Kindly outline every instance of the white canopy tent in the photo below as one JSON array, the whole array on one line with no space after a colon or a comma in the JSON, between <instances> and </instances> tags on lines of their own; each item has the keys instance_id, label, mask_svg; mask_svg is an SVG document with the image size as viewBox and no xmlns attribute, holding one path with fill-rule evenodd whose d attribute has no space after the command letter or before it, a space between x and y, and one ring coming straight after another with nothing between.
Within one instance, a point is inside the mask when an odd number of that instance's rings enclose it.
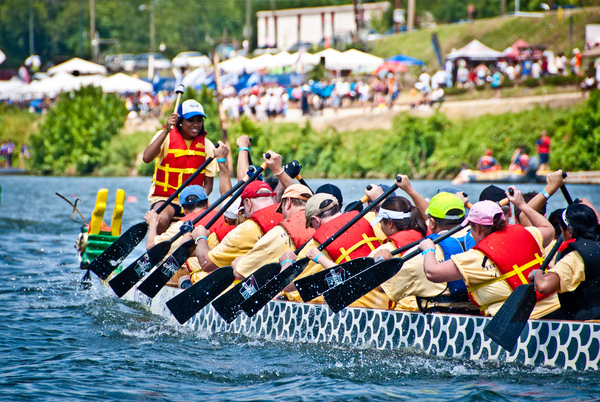
<instances>
[{"instance_id":1,"label":"white canopy tent","mask_svg":"<svg viewBox=\"0 0 600 402\"><path fill-rule=\"evenodd\" d=\"M77 90L85 86L90 85L105 78L103 75L74 76L66 72L59 72L52 76L46 77L40 80L34 80L29 85L25 84L12 89L6 93L8 98L40 98L44 96L54 97L63 92L68 92L73 90Z\"/></svg>"},{"instance_id":2,"label":"white canopy tent","mask_svg":"<svg viewBox=\"0 0 600 402\"><path fill-rule=\"evenodd\" d=\"M275 67L285 67L290 66L296 63L297 59L298 58L291 55L291 54L286 51L282 51L282 52L276 54L272 57L272 61Z\"/></svg>"},{"instance_id":3,"label":"white canopy tent","mask_svg":"<svg viewBox=\"0 0 600 402\"><path fill-rule=\"evenodd\" d=\"M341 54L342 57L334 59L327 68L338 70L359 70L365 72L374 71L384 63L384 59L355 49L351 49Z\"/></svg>"},{"instance_id":4,"label":"white canopy tent","mask_svg":"<svg viewBox=\"0 0 600 402\"><path fill-rule=\"evenodd\" d=\"M475 39L468 44L458 50L454 50L447 55L445 59L451 60L462 59L466 59L478 61L482 61L497 60L505 55L501 52L497 51L488 47L482 43Z\"/></svg>"},{"instance_id":5,"label":"white canopy tent","mask_svg":"<svg viewBox=\"0 0 600 402\"><path fill-rule=\"evenodd\" d=\"M229 59L219 63L219 68L227 72L241 72L249 66L250 59L242 56L236 56L236 57Z\"/></svg>"},{"instance_id":6,"label":"white canopy tent","mask_svg":"<svg viewBox=\"0 0 600 402\"><path fill-rule=\"evenodd\" d=\"M247 72L251 72L268 69L271 69L276 66L274 56L268 53L265 53L255 58L250 59L248 65L246 69Z\"/></svg>"},{"instance_id":7,"label":"white canopy tent","mask_svg":"<svg viewBox=\"0 0 600 402\"><path fill-rule=\"evenodd\" d=\"M149 93L153 91L153 86L151 83L135 78L134 78L122 73L117 73L98 82L94 85L101 87L104 92L117 93L121 94L128 93L145 92Z\"/></svg>"},{"instance_id":8,"label":"white canopy tent","mask_svg":"<svg viewBox=\"0 0 600 402\"><path fill-rule=\"evenodd\" d=\"M343 53L339 51L332 48L329 48L315 54L313 56L318 57L319 61L321 57L325 57L325 68L333 70L337 69L336 67L343 63L344 58Z\"/></svg>"},{"instance_id":9,"label":"white canopy tent","mask_svg":"<svg viewBox=\"0 0 600 402\"><path fill-rule=\"evenodd\" d=\"M96 74L107 75L107 69L103 66L99 64L94 63L78 58L74 58L49 69L47 74L52 75L56 74L60 72L65 72L76 75L87 75Z\"/></svg>"},{"instance_id":10,"label":"white canopy tent","mask_svg":"<svg viewBox=\"0 0 600 402\"><path fill-rule=\"evenodd\" d=\"M294 59L294 63L300 63L306 65L315 65L319 63L320 61L320 57L316 56L316 55L305 52L301 53L300 52L296 52L290 55Z\"/></svg>"}]
</instances>

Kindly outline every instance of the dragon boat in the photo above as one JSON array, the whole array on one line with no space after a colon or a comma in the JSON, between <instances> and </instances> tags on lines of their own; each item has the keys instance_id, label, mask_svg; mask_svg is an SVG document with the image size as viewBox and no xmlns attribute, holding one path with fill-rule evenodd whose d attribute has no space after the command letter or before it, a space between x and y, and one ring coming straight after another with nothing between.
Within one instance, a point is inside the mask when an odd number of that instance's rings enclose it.
<instances>
[{"instance_id":1,"label":"dragon boat","mask_svg":"<svg viewBox=\"0 0 600 402\"><path fill-rule=\"evenodd\" d=\"M228 325L210 305L205 307L184 325L196 331L215 333L227 332L270 341L275 341L340 344L358 347L369 347L380 349L416 348L437 357L515 363L530 366L553 367L579 371L599 369L600 355L600 323L571 321L529 320L522 333L514 351L508 352L483 334L483 330L491 318L470 315L435 313L422 313L347 307L336 315L325 305L280 301L271 301L252 318L241 315ZM180 289L165 287L152 299L134 288L125 297L130 300L141 303L153 313L167 318L175 325L179 325L166 306L166 302L179 293Z\"/></svg>"},{"instance_id":2,"label":"dragon boat","mask_svg":"<svg viewBox=\"0 0 600 402\"><path fill-rule=\"evenodd\" d=\"M600 322L533 320L528 321L513 352L505 350L484 334L484 328L492 318L470 315L439 313L423 313L348 307L336 314L325 305L274 300L270 302L252 318L245 315L238 316L231 324L227 324L209 304L184 324L193 330L211 333L227 332L270 341L342 344L355 347L366 347L391 350L403 348L412 348L437 357L513 363L529 366L553 367L579 371L600 369ZM124 194L120 189L117 194L111 227L107 227L101 220L106 207L107 189L102 189L99 193L90 225L83 228L78 241L82 269L115 240L120 232L120 227ZM180 293L182 289L166 286L153 298L148 297L134 286L123 298L140 303L153 313L165 317L174 325L179 325L165 303Z\"/></svg>"}]
</instances>

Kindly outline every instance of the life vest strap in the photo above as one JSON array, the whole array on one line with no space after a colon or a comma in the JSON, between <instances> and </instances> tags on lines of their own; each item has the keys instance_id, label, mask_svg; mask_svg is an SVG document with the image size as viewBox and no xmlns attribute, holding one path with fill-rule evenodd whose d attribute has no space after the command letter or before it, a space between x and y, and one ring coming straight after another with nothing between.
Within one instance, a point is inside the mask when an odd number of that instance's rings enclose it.
<instances>
[{"instance_id":1,"label":"life vest strap","mask_svg":"<svg viewBox=\"0 0 600 402\"><path fill-rule=\"evenodd\" d=\"M363 245L367 244L372 251L376 249L372 242L375 241L379 242L380 240L376 237L369 237L364 233L361 235L363 239L351 247L347 251L342 247L340 250L341 254L335 262L336 264L340 264L342 260L351 261L350 254Z\"/></svg>"},{"instance_id":2,"label":"life vest strap","mask_svg":"<svg viewBox=\"0 0 600 402\"><path fill-rule=\"evenodd\" d=\"M198 151L190 149L169 149L167 154L172 154L177 158L184 156L205 156L205 152L201 151Z\"/></svg>"},{"instance_id":3,"label":"life vest strap","mask_svg":"<svg viewBox=\"0 0 600 402\"><path fill-rule=\"evenodd\" d=\"M516 265L513 266L513 270L507 273L494 278L469 287L467 290L470 293L475 291L485 286L490 285L499 281L505 280L516 275L517 275L523 284L527 284L529 283L523 274L523 272L537 265L543 264L544 260L538 253L535 253L535 259L524 265L520 267Z\"/></svg>"}]
</instances>

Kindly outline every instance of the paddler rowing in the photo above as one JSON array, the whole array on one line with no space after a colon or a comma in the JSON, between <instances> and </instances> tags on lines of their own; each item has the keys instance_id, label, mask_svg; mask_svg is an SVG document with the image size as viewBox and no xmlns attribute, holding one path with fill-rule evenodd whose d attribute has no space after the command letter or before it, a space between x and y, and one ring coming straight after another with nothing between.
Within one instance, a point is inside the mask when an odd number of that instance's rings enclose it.
<instances>
[{"instance_id":1,"label":"paddler rowing","mask_svg":"<svg viewBox=\"0 0 600 402\"><path fill-rule=\"evenodd\" d=\"M519 210L521 225L507 223L508 215L500 209L507 201L481 201L473 205L468 216L464 206L470 206L464 192L449 193L442 190L428 202L412 188L407 176L398 175L393 185L385 189L373 184L364 192L372 202L360 212L342 212L341 191L328 184L329 191L313 194L308 187L293 183L277 153L269 149L261 167L244 177L228 191L222 191L222 198L208 207L206 186L174 183L168 185L170 195L179 194L186 217L167 230L168 248L161 246L158 213L149 212L148 223L152 237L147 240L148 255L157 255L152 250L161 247L168 251L157 260L147 257L146 266L159 266L140 287L144 293L154 296L183 265L187 267L180 275L192 274L193 286L180 294L182 298L167 304L182 323L213 300L218 312L231 320L242 311L254 316L271 298L329 304L335 312L347 306L414 311L473 312L493 317L502 308L505 300L520 284L529 284L535 270L541 266L552 245L555 229L539 212L548 198L565 185L561 170L548 175L547 186L527 204L514 186L502 195ZM590 205L576 204L565 216L563 234L570 241L555 274L551 264L547 274L535 276L540 292L531 318L555 318L562 313L558 299L569 301L570 318L577 317L579 309L586 310L585 319L600 318L594 268L600 261L596 215ZM239 197L244 221L233 227L220 218ZM271 186L257 178L267 166L279 180ZM248 152L239 152L238 171L247 170ZM227 152L223 143L210 154L220 161ZM392 195L398 189L404 190L414 203L403 197ZM181 245L173 252L174 237L181 237ZM591 294L592 302L578 300ZM226 226L227 230L217 235L218 229ZM469 305L466 298L467 292L473 304ZM556 297L556 291L569 296ZM229 181L227 173L220 178Z\"/></svg>"}]
</instances>

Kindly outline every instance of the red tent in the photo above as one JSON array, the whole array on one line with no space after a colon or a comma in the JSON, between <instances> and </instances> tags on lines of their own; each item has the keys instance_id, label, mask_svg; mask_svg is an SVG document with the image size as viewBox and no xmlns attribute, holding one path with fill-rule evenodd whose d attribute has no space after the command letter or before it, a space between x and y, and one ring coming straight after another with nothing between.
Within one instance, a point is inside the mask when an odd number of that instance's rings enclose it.
<instances>
[{"instance_id":1,"label":"red tent","mask_svg":"<svg viewBox=\"0 0 600 402\"><path fill-rule=\"evenodd\" d=\"M504 51L504 57L511 59L516 59L520 56L521 52L520 48L527 48L531 45L529 43L522 39L518 39L515 43L512 44L509 48Z\"/></svg>"},{"instance_id":2,"label":"red tent","mask_svg":"<svg viewBox=\"0 0 600 402\"><path fill-rule=\"evenodd\" d=\"M375 72L378 73L383 70L394 73L397 72L406 72L408 67L404 64L400 62L388 61L384 62L381 66L379 66Z\"/></svg>"}]
</instances>

